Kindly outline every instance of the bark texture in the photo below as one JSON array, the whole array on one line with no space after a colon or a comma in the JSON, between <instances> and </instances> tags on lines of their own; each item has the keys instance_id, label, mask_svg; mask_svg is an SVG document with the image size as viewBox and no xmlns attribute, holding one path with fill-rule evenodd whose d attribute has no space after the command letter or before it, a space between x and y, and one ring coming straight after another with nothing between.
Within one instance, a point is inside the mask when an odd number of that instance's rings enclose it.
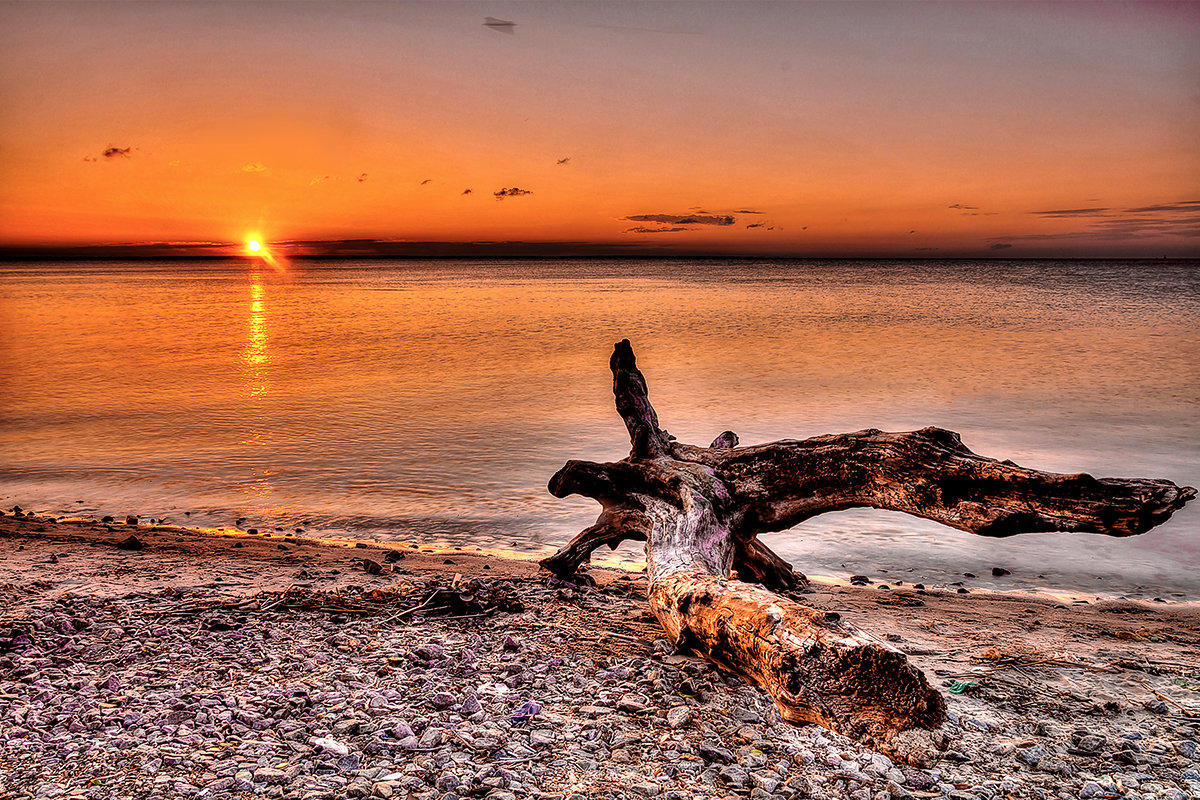
<instances>
[{"instance_id":1,"label":"bark texture","mask_svg":"<svg viewBox=\"0 0 1200 800\"><path fill-rule=\"evenodd\" d=\"M819 724L863 741L911 764L925 765L937 755L946 702L902 653L839 620L775 593L803 586L805 578L759 540L758 535L786 530L817 514L859 506L904 511L986 537L1043 531L1089 532L1113 536L1138 535L1161 523L1196 494L1167 480L1102 478L1041 472L977 455L964 446L956 432L934 428L890 434L875 429L739 448L733 431L722 432L707 448L680 443L661 428L628 340L616 344L611 360L616 408L626 424L632 445L629 457L617 463L570 461L550 480L549 489L557 498L575 494L596 498L603 508L597 522L541 564L558 575L571 576L601 544L614 548L625 539L645 541L650 608L679 647L691 649L763 686L788 721Z\"/></svg>"}]
</instances>

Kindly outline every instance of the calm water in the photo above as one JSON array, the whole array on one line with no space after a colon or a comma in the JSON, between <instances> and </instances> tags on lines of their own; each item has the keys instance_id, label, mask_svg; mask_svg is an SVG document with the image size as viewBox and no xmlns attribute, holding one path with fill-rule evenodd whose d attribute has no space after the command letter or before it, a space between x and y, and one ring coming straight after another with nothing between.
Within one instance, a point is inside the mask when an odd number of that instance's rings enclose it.
<instances>
[{"instance_id":1,"label":"calm water","mask_svg":"<svg viewBox=\"0 0 1200 800\"><path fill-rule=\"evenodd\" d=\"M684 441L703 443L730 427L747 443L877 427L899 431L933 424L957 430L976 452L1054 471L1165 478L1200 486L1200 266L1195 262L429 262L300 262L283 272L234 262L0 264L0 502L54 513L162 516L179 523L295 528L355 537L549 552L596 518L592 500L555 500L544 487L567 458L620 459L629 445L613 406L607 362L613 341L631 338L665 427ZM1136 539L1040 534L994 542L895 513L860 510L823 516L768 541L807 572L838 575L885 570L898 579L950 580L972 571L983 585L1031 584L1097 591L1200 594L1200 504L1193 504L1165 526ZM981 579L994 565L1014 571L1010 580Z\"/></svg>"}]
</instances>

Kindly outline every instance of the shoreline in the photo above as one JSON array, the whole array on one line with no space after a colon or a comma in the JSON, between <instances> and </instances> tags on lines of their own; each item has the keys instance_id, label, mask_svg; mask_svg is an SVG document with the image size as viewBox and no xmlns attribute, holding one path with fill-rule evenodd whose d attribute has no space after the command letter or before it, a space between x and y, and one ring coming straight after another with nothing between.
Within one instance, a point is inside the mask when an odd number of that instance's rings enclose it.
<instances>
[{"instance_id":1,"label":"shoreline","mask_svg":"<svg viewBox=\"0 0 1200 800\"><path fill-rule=\"evenodd\" d=\"M1184 798L1200 794L1200 609L1193 604L1110 601L1076 603L1017 593L816 584L798 600L830 612L905 651L950 701L949 752L929 771L899 765L836 733L783 723L763 692L670 646L646 606L641 576L604 567L588 570L598 586L562 582L539 572L536 562L459 550L322 543L297 535L211 534L172 526L64 522L6 514L0 523L0 782L0 797L268 797L301 800L410 796L423 800L664 796L673 800L725 797L905 798L1111 797ZM542 708L527 724L512 719L528 700ZM131 533L145 544L139 551L117 548ZM451 592L462 607L439 606Z\"/></svg>"},{"instance_id":2,"label":"shoreline","mask_svg":"<svg viewBox=\"0 0 1200 800\"><path fill-rule=\"evenodd\" d=\"M947 568L895 570L863 567L859 569L871 584L906 585L954 592L963 587L972 593L1051 599L1061 603L1125 601L1200 607L1200 600L1190 592L1167 588L1152 590L1143 585L1099 589L1093 586L1042 583L1036 578L1014 576L1005 569L1002 576L954 572ZM555 551L550 547L537 551L492 546L458 545L452 542L409 539L388 540L340 535L317 528L253 527L252 523L223 526L194 525L138 516L140 528L162 532L176 531L220 537L259 539L298 540L305 544L340 547L363 547L381 550L398 549L449 555L474 555L535 564ZM623 548L613 552L598 550L593 555L592 568L609 569L624 573L640 573L645 567L644 557ZM77 515L64 512L25 512L14 519L30 519L82 527L104 524L95 512ZM812 584L847 587L854 585L855 571L847 569L841 574L822 574L803 570ZM0 510L0 521L11 517L11 510ZM108 525L124 527L119 517Z\"/></svg>"}]
</instances>

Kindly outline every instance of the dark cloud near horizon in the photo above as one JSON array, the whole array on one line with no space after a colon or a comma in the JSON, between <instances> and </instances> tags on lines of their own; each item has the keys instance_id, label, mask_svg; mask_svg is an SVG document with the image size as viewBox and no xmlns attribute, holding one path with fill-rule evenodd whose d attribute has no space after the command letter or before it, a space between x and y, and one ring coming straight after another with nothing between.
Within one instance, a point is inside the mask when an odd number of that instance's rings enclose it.
<instances>
[{"instance_id":1,"label":"dark cloud near horizon","mask_svg":"<svg viewBox=\"0 0 1200 800\"><path fill-rule=\"evenodd\" d=\"M637 226L628 229L624 232L631 233L652 233L679 232L688 231L694 229L683 227L668 227L652 228L644 226Z\"/></svg>"},{"instance_id":2,"label":"dark cloud near horizon","mask_svg":"<svg viewBox=\"0 0 1200 800\"><path fill-rule=\"evenodd\" d=\"M463 190L462 195L468 195L473 193L473 190L470 188L468 188Z\"/></svg>"},{"instance_id":3,"label":"dark cloud near horizon","mask_svg":"<svg viewBox=\"0 0 1200 800\"><path fill-rule=\"evenodd\" d=\"M421 187L428 184L431 183L432 179L425 179L420 182Z\"/></svg>"},{"instance_id":4,"label":"dark cloud near horizon","mask_svg":"<svg viewBox=\"0 0 1200 800\"><path fill-rule=\"evenodd\" d=\"M1200 200L1189 200L1122 209L1101 207L1030 212L1045 219L1078 219L1088 221L1082 229L1060 233L1040 233L1010 236L1004 238L1027 240L1051 240L1094 239L1131 240L1167 236L1200 237Z\"/></svg>"},{"instance_id":5,"label":"dark cloud near horizon","mask_svg":"<svg viewBox=\"0 0 1200 800\"><path fill-rule=\"evenodd\" d=\"M997 242L990 245L989 249L994 250L1002 250L1010 248L1014 246L1010 243Z\"/></svg>"},{"instance_id":6,"label":"dark cloud near horizon","mask_svg":"<svg viewBox=\"0 0 1200 800\"><path fill-rule=\"evenodd\" d=\"M568 164L570 161L570 157L564 157L556 161L556 165L560 166Z\"/></svg>"},{"instance_id":7,"label":"dark cloud near horizon","mask_svg":"<svg viewBox=\"0 0 1200 800\"><path fill-rule=\"evenodd\" d=\"M1106 234L1120 238L1140 238L1155 235L1167 235L1191 237L1200 237L1200 210L1182 218L1142 217L1107 219L1101 220L1090 226L1090 232Z\"/></svg>"},{"instance_id":8,"label":"dark cloud near horizon","mask_svg":"<svg viewBox=\"0 0 1200 800\"><path fill-rule=\"evenodd\" d=\"M1124 213L1200 213L1200 200L1195 200L1126 209Z\"/></svg>"},{"instance_id":9,"label":"dark cloud near horizon","mask_svg":"<svg viewBox=\"0 0 1200 800\"><path fill-rule=\"evenodd\" d=\"M979 207L957 203L948 206L949 209L965 210L969 210L973 211L978 210Z\"/></svg>"},{"instance_id":10,"label":"dark cloud near horizon","mask_svg":"<svg viewBox=\"0 0 1200 800\"><path fill-rule=\"evenodd\" d=\"M516 23L509 21L496 18L490 16L486 16L483 25L493 30L511 35L515 33Z\"/></svg>"},{"instance_id":11,"label":"dark cloud near horizon","mask_svg":"<svg viewBox=\"0 0 1200 800\"><path fill-rule=\"evenodd\" d=\"M737 221L733 215L711 215L703 214L681 215L659 214L629 215L623 219L635 222L653 222L672 225L705 225L728 226L732 225Z\"/></svg>"},{"instance_id":12,"label":"dark cloud near horizon","mask_svg":"<svg viewBox=\"0 0 1200 800\"><path fill-rule=\"evenodd\" d=\"M766 226L766 222L760 222L756 223L752 223L745 226L748 229L757 228L761 228Z\"/></svg>"},{"instance_id":13,"label":"dark cloud near horizon","mask_svg":"<svg viewBox=\"0 0 1200 800\"><path fill-rule=\"evenodd\" d=\"M742 214L749 214L760 215L766 213L762 211L754 210L741 209L733 213Z\"/></svg>"},{"instance_id":14,"label":"dark cloud near horizon","mask_svg":"<svg viewBox=\"0 0 1200 800\"><path fill-rule=\"evenodd\" d=\"M1097 207L1073 209L1064 209L1030 212L1039 216L1055 218L1081 216L1110 216L1114 214L1145 214L1149 213L1168 214L1195 214L1200 213L1200 200L1191 200L1122 209L1118 209L1110 207Z\"/></svg>"},{"instance_id":15,"label":"dark cloud near horizon","mask_svg":"<svg viewBox=\"0 0 1200 800\"><path fill-rule=\"evenodd\" d=\"M132 147L121 148L113 146L110 146L103 151L102 155L108 159L120 157L128 158L131 157Z\"/></svg>"},{"instance_id":16,"label":"dark cloud near horizon","mask_svg":"<svg viewBox=\"0 0 1200 800\"><path fill-rule=\"evenodd\" d=\"M368 174L364 172L357 176L357 182L364 182L368 179Z\"/></svg>"},{"instance_id":17,"label":"dark cloud near horizon","mask_svg":"<svg viewBox=\"0 0 1200 800\"><path fill-rule=\"evenodd\" d=\"M532 194L531 190L522 189L517 187L510 188L504 188L492 193L498 199L502 199L506 197L514 197Z\"/></svg>"}]
</instances>

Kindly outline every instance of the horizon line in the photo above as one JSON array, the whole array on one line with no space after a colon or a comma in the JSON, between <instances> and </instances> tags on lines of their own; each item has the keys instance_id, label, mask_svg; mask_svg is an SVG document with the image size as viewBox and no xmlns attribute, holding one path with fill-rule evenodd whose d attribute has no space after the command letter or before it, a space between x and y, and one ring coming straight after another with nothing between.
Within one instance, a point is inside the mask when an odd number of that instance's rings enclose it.
<instances>
[{"instance_id":1,"label":"horizon line","mask_svg":"<svg viewBox=\"0 0 1200 800\"><path fill-rule=\"evenodd\" d=\"M1200 254L1174 254L1100 255L1063 252L1028 254L1015 253L1010 250L983 252L961 249L938 252L863 251L761 252L714 248L677 249L636 244L577 241L395 241L359 238L323 240L286 240L271 244L288 260L385 259L418 260L476 260L500 258L542 259L639 259L668 260L691 259L810 259L833 260L873 259L896 260L1134 260L1199 260ZM0 245L0 262L32 260L51 261L75 260L92 261L119 260L211 260L234 259L253 261L259 257L245 252L240 242L141 242L67 245L31 244Z\"/></svg>"}]
</instances>

